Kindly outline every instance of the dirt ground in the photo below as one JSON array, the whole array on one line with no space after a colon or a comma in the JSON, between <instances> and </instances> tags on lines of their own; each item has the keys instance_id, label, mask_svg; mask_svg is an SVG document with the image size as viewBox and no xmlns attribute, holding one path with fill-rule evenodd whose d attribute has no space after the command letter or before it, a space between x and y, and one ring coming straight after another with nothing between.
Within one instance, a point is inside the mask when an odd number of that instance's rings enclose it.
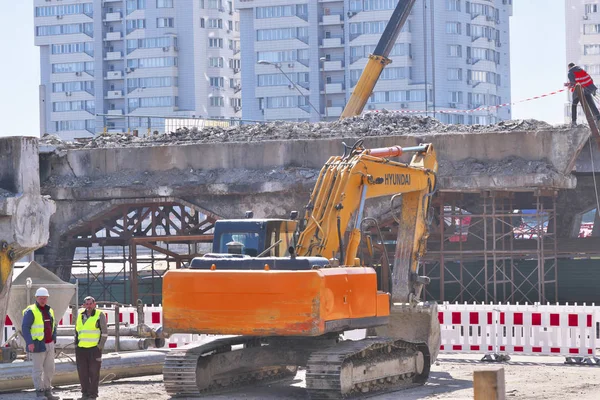
<instances>
[{"instance_id":1,"label":"dirt ground","mask_svg":"<svg viewBox=\"0 0 600 400\"><path fill-rule=\"evenodd\" d=\"M433 366L429 381L424 387L369 397L373 400L384 400L401 399L405 400L432 399L456 400L473 398L472 377L474 370L502 366L505 371L506 391L507 399L550 400L596 400L600 398L600 367L564 365L564 358L556 357L512 357L511 362L498 364L480 363L480 356L468 355L441 355L438 364ZM99 398L115 400L165 400L171 398L165 393L162 383L162 377L157 376L134 378L101 384ZM304 370L300 370L294 379L269 385L252 387L245 392L237 392L204 398L208 400L241 399L250 400L289 399L301 400L309 398L304 389ZM0 394L0 400L29 400L35 397L32 391L18 393ZM59 387L56 392L62 399L75 398L79 395L78 386Z\"/></svg>"}]
</instances>

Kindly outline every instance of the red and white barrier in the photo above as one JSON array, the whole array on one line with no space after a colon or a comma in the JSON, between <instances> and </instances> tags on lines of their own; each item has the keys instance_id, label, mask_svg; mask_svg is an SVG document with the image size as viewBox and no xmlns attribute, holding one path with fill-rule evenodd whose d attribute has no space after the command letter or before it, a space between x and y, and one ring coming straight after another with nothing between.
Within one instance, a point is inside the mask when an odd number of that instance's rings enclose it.
<instances>
[{"instance_id":1,"label":"red and white barrier","mask_svg":"<svg viewBox=\"0 0 600 400\"><path fill-rule=\"evenodd\" d=\"M452 304L444 303L439 306L439 318L441 326L441 353L499 353L533 355L557 355L567 357L595 357L598 330L597 326L600 314L600 307L591 306L549 305L530 305L508 304L501 305L485 304Z\"/></svg>"},{"instance_id":2,"label":"red and white barrier","mask_svg":"<svg viewBox=\"0 0 600 400\"><path fill-rule=\"evenodd\" d=\"M441 353L452 353L546 355L569 357L596 357L596 346L600 344L600 307L584 305L495 304L454 304L444 303L439 305L439 319L441 326ZM153 328L162 326L162 306L144 306L144 323ZM199 339L201 335L183 334L174 334L167 341L166 347L177 348ZM138 324L137 311L135 307L120 307L119 318L120 323ZM5 323L5 340L14 333L15 329L7 315ZM114 323L116 318L114 307L100 308L106 312L110 324ZM70 308L60 320L59 325L73 324Z\"/></svg>"}]
</instances>

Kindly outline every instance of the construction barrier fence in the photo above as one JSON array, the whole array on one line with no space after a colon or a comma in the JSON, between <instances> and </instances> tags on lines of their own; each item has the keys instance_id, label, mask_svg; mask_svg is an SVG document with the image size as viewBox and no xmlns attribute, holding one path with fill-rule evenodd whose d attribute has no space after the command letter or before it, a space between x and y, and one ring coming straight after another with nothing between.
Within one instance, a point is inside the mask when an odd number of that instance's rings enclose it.
<instances>
[{"instance_id":1,"label":"construction barrier fence","mask_svg":"<svg viewBox=\"0 0 600 400\"><path fill-rule=\"evenodd\" d=\"M590 305L490 304L451 304L446 302L438 305L438 316L441 327L441 339L440 354L470 354L547 355L562 356L570 360L597 363L596 347L600 339L600 306ZM144 323L153 328L162 327L162 306L144 306ZM138 316L135 306L120 307L119 324L138 325ZM185 334L174 334L167 341L167 347L174 348L182 346L199 339L201 335ZM112 307L98 307L107 312L108 324L115 324L116 310ZM72 311L68 309L60 320L58 325L73 325ZM5 340L15 332L15 328L7 315L4 336Z\"/></svg>"}]
</instances>

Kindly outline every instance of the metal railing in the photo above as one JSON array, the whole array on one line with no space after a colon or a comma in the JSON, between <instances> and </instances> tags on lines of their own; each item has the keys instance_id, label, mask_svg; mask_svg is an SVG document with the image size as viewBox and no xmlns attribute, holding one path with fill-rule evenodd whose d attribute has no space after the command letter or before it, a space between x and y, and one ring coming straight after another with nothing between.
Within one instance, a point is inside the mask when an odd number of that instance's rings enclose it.
<instances>
[{"instance_id":1,"label":"metal railing","mask_svg":"<svg viewBox=\"0 0 600 400\"><path fill-rule=\"evenodd\" d=\"M127 133L136 136L142 136L175 132L179 129L199 129L216 126L221 127L227 127L258 123L264 121L244 120L237 118L225 118L221 119L179 116L133 115L96 114L97 118L96 125L96 133Z\"/></svg>"}]
</instances>

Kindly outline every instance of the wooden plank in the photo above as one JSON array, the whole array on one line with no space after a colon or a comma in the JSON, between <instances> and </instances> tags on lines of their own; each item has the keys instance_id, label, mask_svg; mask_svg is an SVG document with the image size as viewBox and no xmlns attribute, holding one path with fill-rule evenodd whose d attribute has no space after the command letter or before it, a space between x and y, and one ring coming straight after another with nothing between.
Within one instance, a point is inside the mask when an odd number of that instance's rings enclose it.
<instances>
[{"instance_id":1,"label":"wooden plank","mask_svg":"<svg viewBox=\"0 0 600 400\"><path fill-rule=\"evenodd\" d=\"M505 400L505 384L504 369L500 366L499 368L474 370L473 375L474 400Z\"/></svg>"}]
</instances>

